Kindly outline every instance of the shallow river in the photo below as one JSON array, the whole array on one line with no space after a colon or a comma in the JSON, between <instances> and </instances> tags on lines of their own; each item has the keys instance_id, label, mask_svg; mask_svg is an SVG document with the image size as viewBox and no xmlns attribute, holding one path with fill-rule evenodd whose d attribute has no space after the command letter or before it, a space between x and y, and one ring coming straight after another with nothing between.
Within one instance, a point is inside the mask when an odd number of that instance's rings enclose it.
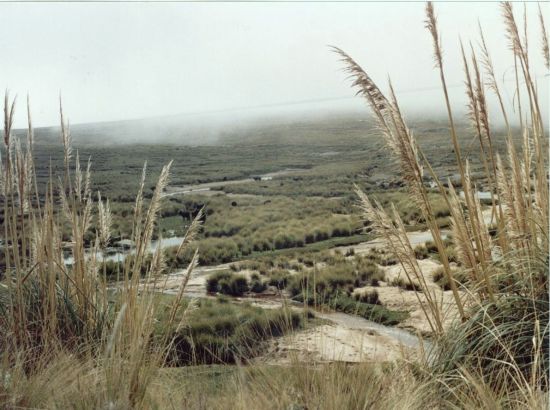
<instances>
[{"instance_id":1,"label":"shallow river","mask_svg":"<svg viewBox=\"0 0 550 410\"><path fill-rule=\"evenodd\" d=\"M135 254L135 249L124 251L118 251L114 253L110 253L104 254L103 252L99 252L95 255L99 261L106 261L121 262L125 259L127 255ZM179 246L184 238L182 237L172 237L170 238L162 239L162 241L152 241L148 248L148 252L152 253L156 250L159 245L163 248L167 248L177 246ZM64 260L66 265L72 265L74 261L73 256L67 256Z\"/></svg>"}]
</instances>

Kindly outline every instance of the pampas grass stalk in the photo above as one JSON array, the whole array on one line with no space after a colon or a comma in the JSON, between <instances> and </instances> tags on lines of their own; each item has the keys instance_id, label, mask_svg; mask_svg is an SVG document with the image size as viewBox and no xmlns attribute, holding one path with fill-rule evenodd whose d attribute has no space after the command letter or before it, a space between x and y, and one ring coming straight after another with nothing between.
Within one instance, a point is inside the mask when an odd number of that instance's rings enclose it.
<instances>
[{"instance_id":1,"label":"pampas grass stalk","mask_svg":"<svg viewBox=\"0 0 550 410\"><path fill-rule=\"evenodd\" d=\"M168 181L170 164L162 169L151 201L145 205L143 198L145 167L136 201L132 237L136 247L136 259L124 265L123 282L115 298L109 296L104 273L100 272L100 254L110 242L112 218L108 199L104 200L98 191L96 202L91 196L91 160L83 172L78 151L73 161L70 132L60 100L60 120L64 162L62 179L57 185L51 168L42 206L33 161L34 134L29 103L27 99L27 142L25 150L11 132L15 106L6 93L4 111L4 134L5 156L1 170L6 272L0 284L0 345L3 372L16 373L19 366L24 366L23 372L37 372L50 360L55 360L58 352L65 351L82 358L89 357L103 373L98 382L103 393L98 407L111 406L115 403L137 408L143 408L148 388L159 367L164 363L171 341L168 333L158 337L153 334L157 304L155 295L162 287L145 291L139 285L140 272L147 271L147 280L152 280L164 272L164 250L159 246L149 263L146 258L161 205L162 193ZM73 264L65 265L61 237L63 224L68 224L71 231L70 247ZM192 244L200 222L195 221L178 250L182 252ZM91 246L87 249L84 237L89 233L93 218L97 218L98 229ZM169 309L178 313L172 320L183 321L185 313L178 310L182 303L180 296ZM196 253L182 284L181 295L198 257Z\"/></svg>"},{"instance_id":2,"label":"pampas grass stalk","mask_svg":"<svg viewBox=\"0 0 550 410\"><path fill-rule=\"evenodd\" d=\"M454 149L464 197L460 197L455 186L448 180L448 189L442 185L435 171L407 128L390 83L388 99L358 64L340 49L336 49L353 80L352 86L359 88L358 94L366 98L392 156L399 162L402 175L409 188L411 200L419 207L436 244L443 267L453 291L455 304L463 323L455 323L456 334L443 327L441 307L430 294L409 244L404 225L394 209L385 210L377 203L372 203L366 194L357 190L365 218L371 222L376 232L383 237L400 262L408 278L417 280L427 300L419 302L435 334L438 357L431 368L429 377L449 389L450 385L459 386L459 394L448 400L463 402L466 389L473 388L480 399L478 403L488 403L503 394L509 398L519 392L522 402L540 405L540 397L532 393L547 386L548 357L540 346L548 343L548 327L539 325L547 322L548 312L547 294L548 290L548 211L547 144L541 117L536 86L532 80L526 33L527 23L525 17L522 39L509 2L502 5L506 31L516 64L516 96L520 113L521 152L517 152L512 128L488 49L480 26L481 61L489 80L484 83L476 52L471 44L470 60L461 46L469 118L480 145L480 159L491 196L492 219L496 219L497 228L496 238L491 238L468 161L463 160L445 78L441 42L433 4L426 5L426 25L432 38L434 54L448 115L451 142ZM471 277L463 292L458 292L446 255L442 236L432 211L422 180L422 171L425 167L436 182L439 193L449 207L451 226L460 264ZM505 157L495 151L494 136L489 119L489 111L485 86L496 94L506 126ZM522 344L515 338L517 329L530 334L533 349L522 353L520 362L516 353ZM529 114L523 117L521 102L520 74L528 101ZM515 317L513 299L531 313L522 319ZM482 374L490 374L490 379L484 382L477 377ZM467 332L458 344L456 335ZM444 368L436 368L439 362Z\"/></svg>"}]
</instances>

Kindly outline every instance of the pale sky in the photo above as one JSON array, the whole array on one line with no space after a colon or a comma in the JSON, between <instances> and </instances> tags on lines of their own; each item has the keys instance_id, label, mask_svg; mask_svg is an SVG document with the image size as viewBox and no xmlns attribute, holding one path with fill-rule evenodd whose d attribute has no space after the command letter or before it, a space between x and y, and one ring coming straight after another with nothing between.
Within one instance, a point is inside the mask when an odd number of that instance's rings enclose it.
<instances>
[{"instance_id":1,"label":"pale sky","mask_svg":"<svg viewBox=\"0 0 550 410\"><path fill-rule=\"evenodd\" d=\"M336 55L329 51L328 45L339 46L355 58L377 82L383 86L390 75L406 112L411 114L441 112L442 96L440 90L420 91L439 85L439 76L433 65L431 37L424 27L424 3L53 3L0 3L0 86L19 98L16 126L25 126L24 102L26 94L30 94L35 126L58 125L58 94L62 92L66 114L73 123L117 120L258 106L318 99L330 99L314 104L300 104L280 108L289 111L304 109L325 112L362 109L363 105L359 99L347 98L337 100L333 98L354 96ZM477 19L481 22L499 76L513 79L513 69L498 3L435 3L442 36L448 83L454 85L462 84L463 76L458 44L459 34L465 42L477 40ZM548 77L544 77L536 4L527 4L531 31L530 44L532 64L538 79L544 107L548 107ZM463 87L451 88L451 98L461 107L464 103ZM514 6L519 22L524 5L517 2ZM268 107L249 111L265 113Z\"/></svg>"}]
</instances>

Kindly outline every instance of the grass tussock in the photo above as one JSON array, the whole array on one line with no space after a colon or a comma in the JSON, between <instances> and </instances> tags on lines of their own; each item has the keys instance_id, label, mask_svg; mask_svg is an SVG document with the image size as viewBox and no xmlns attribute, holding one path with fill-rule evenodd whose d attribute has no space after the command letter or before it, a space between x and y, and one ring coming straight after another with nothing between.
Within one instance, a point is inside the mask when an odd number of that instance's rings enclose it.
<instances>
[{"instance_id":1,"label":"grass tussock","mask_svg":"<svg viewBox=\"0 0 550 410\"><path fill-rule=\"evenodd\" d=\"M398 164L409 191L409 197L419 210L433 237L433 242L414 249L408 239L403 220L395 208L388 212L379 201L357 189L365 219L371 222L372 229L387 241L389 247L404 269L409 284L416 283L426 298L419 300L436 336L436 345L432 371L435 379L446 379L446 387L458 385L470 389L483 389L497 396L503 394L516 397L526 403L533 398L533 392L546 390L548 382L548 355L541 352L548 343L548 213L547 140L527 49L527 41L516 21L511 2L502 4L506 35L514 57L516 78L520 78L513 91L520 113L520 129L516 138L501 97L502 92L481 31L480 49L470 48L469 55L462 49L469 119L478 141L484 168L484 179L492 198L489 208L493 227L487 223L468 160L463 153L447 88L441 38L433 4L426 3L426 26L432 38L435 67L440 79L449 123L449 132L461 184L454 184L449 180L445 185L440 181L409 128L400 110L397 98L390 83L388 97L360 65L342 50L335 48L353 81L353 85L370 106L391 155ZM436 280L453 294L454 305L462 321L451 330L446 329L443 320L444 309L433 296L416 260L435 252L443 267L436 274ZM423 180L425 170L430 175L449 210L453 247L446 242ZM500 103L498 109L506 124L505 153L496 152L493 132L489 119L486 91L493 92ZM467 273L467 291L459 291L463 274ZM542 18L543 45L548 43ZM516 149L514 138L522 141L521 150ZM450 264L455 261L462 267L459 271ZM482 80L482 69L489 82Z\"/></svg>"},{"instance_id":2,"label":"grass tussock","mask_svg":"<svg viewBox=\"0 0 550 410\"><path fill-rule=\"evenodd\" d=\"M167 334L156 335L154 331L157 314L153 293L141 293L139 280L142 272L152 286L162 289L159 277L167 269L160 247L151 257L147 256L161 204L161 195L168 182L170 163L162 168L150 199L145 206L143 196L146 171L145 166L133 209L132 238L135 245L135 255L126 260L119 273L122 282L115 295L107 288L105 267L96 258L110 240L112 221L109 202L103 200L100 193L91 193L91 162L82 168L79 155L72 150L70 132L60 104L61 134L64 156L64 166L58 179L51 171L46 187L38 188L33 159L33 131L30 112L28 107L29 128L25 146L11 131L15 106L6 93L4 105L5 121L1 185L4 275L0 287L0 343L3 383L0 395L7 406L25 406L27 398L22 392L20 399L17 391L23 380L44 377L62 363L81 360L85 365L75 364L74 368L86 372L82 365L102 374L86 393L94 396L90 402L99 406L143 407L148 385L165 359L172 342ZM170 305L165 321L167 326L180 326L185 317L181 292ZM199 224L198 218L188 229L179 251L188 247L196 234ZM97 222L91 249L86 248L92 220ZM196 262L196 253L181 281L183 289ZM69 246L73 263L66 266L63 254L63 246ZM64 245L61 233L66 224L70 229L70 241ZM27 395L32 396L45 387Z\"/></svg>"},{"instance_id":3,"label":"grass tussock","mask_svg":"<svg viewBox=\"0 0 550 410\"><path fill-rule=\"evenodd\" d=\"M172 332L173 343L167 357L167 365L174 366L220 363L230 364L246 362L263 351L265 347L264 341L271 338L280 336L303 326L303 316L299 313L284 309L278 309L266 310L248 305L237 306L224 299L212 300L205 299L198 301L189 315L185 327L179 327L166 328L161 319L158 332Z\"/></svg>"}]
</instances>

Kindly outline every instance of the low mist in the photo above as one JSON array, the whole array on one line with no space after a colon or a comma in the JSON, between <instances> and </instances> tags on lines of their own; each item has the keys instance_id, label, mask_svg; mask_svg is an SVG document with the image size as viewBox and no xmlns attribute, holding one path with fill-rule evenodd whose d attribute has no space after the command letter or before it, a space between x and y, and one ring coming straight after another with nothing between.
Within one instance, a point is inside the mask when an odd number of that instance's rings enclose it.
<instances>
[{"instance_id":1,"label":"low mist","mask_svg":"<svg viewBox=\"0 0 550 410\"><path fill-rule=\"evenodd\" d=\"M235 3L231 4L187 3L96 3L74 4L5 3L0 5L0 44L7 59L3 67L2 84L22 105L26 94L30 95L33 123L37 127L56 127L59 123L59 97L61 93L66 117L71 121L75 142L150 143L166 142L192 144L210 144L222 141L224 136L239 130L277 123L312 122L348 116L369 119L369 111L351 88L337 56L328 46L335 45L349 53L385 91L390 76L404 114L410 121L443 120L446 114L438 73L434 68L430 35L424 27L424 5L399 3ZM447 82L457 121L466 120L466 99L459 41L463 41L468 56L471 48L479 52L478 18L484 30L485 38L504 90L504 102L511 118L516 122L519 117L513 96L514 66L498 3L440 3L437 8L442 40ZM543 113L548 121L548 79L538 41L530 44L532 71L538 82ZM536 4L526 4L530 38L540 39ZM489 94L491 122L500 126L502 119L496 100ZM14 126L26 127L26 117L20 105ZM523 20L523 7L517 6L518 22ZM44 135L55 134L54 128L43 130ZM45 16L56 16L56 23Z\"/></svg>"}]
</instances>

